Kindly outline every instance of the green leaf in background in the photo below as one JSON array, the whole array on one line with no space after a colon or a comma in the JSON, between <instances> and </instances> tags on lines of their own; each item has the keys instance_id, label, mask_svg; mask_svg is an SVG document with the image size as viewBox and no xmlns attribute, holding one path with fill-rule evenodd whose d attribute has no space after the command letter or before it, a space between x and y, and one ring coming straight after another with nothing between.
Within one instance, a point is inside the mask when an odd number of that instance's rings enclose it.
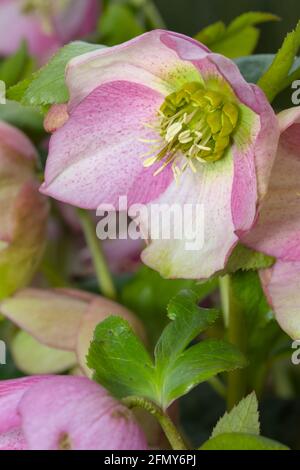
<instances>
[{"instance_id":1,"label":"green leaf in background","mask_svg":"<svg viewBox=\"0 0 300 470\"><path fill-rule=\"evenodd\" d=\"M107 45L111 46L116 45L129 40L145 32L145 30L139 23L133 11L128 6L121 4L112 4L107 7L102 15L101 15L98 28L103 42Z\"/></svg>"},{"instance_id":2,"label":"green leaf in background","mask_svg":"<svg viewBox=\"0 0 300 470\"><path fill-rule=\"evenodd\" d=\"M109 390L112 394L118 398L123 398L134 395L141 396L154 401L158 398L155 389L155 383L154 366L151 358L147 352L144 346L134 333L128 322L119 317L109 317L97 326L94 334L94 338L89 349L87 365L95 371L95 380Z\"/></svg>"},{"instance_id":3,"label":"green leaf in background","mask_svg":"<svg viewBox=\"0 0 300 470\"><path fill-rule=\"evenodd\" d=\"M259 450L263 451L272 450L290 450L285 446L275 441L259 436L250 434L236 433L228 433L219 435L209 440L201 446L200 450Z\"/></svg>"},{"instance_id":4,"label":"green leaf in background","mask_svg":"<svg viewBox=\"0 0 300 470\"><path fill-rule=\"evenodd\" d=\"M221 434L236 433L241 433L259 435L260 433L260 428L258 408L258 402L255 393L253 393L245 398L228 413L225 414L218 422L214 429L211 437L213 438Z\"/></svg>"},{"instance_id":5,"label":"green leaf in background","mask_svg":"<svg viewBox=\"0 0 300 470\"><path fill-rule=\"evenodd\" d=\"M24 132L35 142L39 140L43 137L45 132L43 125L43 115L39 111L34 108L30 107L26 107L17 102L7 100L6 105L0 105L0 120L4 121L20 129Z\"/></svg>"},{"instance_id":6,"label":"green leaf in background","mask_svg":"<svg viewBox=\"0 0 300 470\"><path fill-rule=\"evenodd\" d=\"M189 280L168 280L164 279L155 271L145 266L143 266L136 274L132 280L126 285L122 291L122 303L139 316L145 324L152 344L155 344L158 338L167 322L166 311L170 300L178 294L181 290L190 289L197 293L200 302L217 289L219 283L216 279L203 283L199 283Z\"/></svg>"},{"instance_id":7,"label":"green leaf in background","mask_svg":"<svg viewBox=\"0 0 300 470\"><path fill-rule=\"evenodd\" d=\"M232 253L228 261L226 268L226 273L233 273L239 270L245 271L262 269L267 268L273 266L276 260L274 258L264 254L264 253L254 251L239 243Z\"/></svg>"},{"instance_id":8,"label":"green leaf in background","mask_svg":"<svg viewBox=\"0 0 300 470\"><path fill-rule=\"evenodd\" d=\"M191 342L202 332L214 323L218 313L214 310L208 310L197 307L198 295L192 292L184 291L171 301L168 311L171 322L163 332L155 349L155 363L150 357L144 347L127 322L117 317L110 317L99 325L96 329L88 356L88 366L95 371L95 380L108 389L111 393L119 398L126 398L130 396L137 396L141 398L148 398L166 410L174 400L187 393L198 384L211 378L221 372L243 367L246 365L245 357L231 345L222 341L214 340L203 341L190 346Z\"/></svg>"},{"instance_id":9,"label":"green leaf in background","mask_svg":"<svg viewBox=\"0 0 300 470\"><path fill-rule=\"evenodd\" d=\"M255 26L255 25L266 22L280 20L277 16L269 13L259 12L249 12L243 14L232 21L227 28L223 22L218 22L209 26L196 35L195 38L199 41L205 44L214 52L222 54L230 58L235 58L248 55L252 53L256 47L260 36L260 32Z\"/></svg>"},{"instance_id":10,"label":"green leaf in background","mask_svg":"<svg viewBox=\"0 0 300 470\"><path fill-rule=\"evenodd\" d=\"M258 82L258 84L263 90L271 103L278 94L288 86L289 80L288 81L289 74L300 46L300 22L296 25L296 29L287 35L280 50L276 55L271 65ZM296 75L292 78L295 79Z\"/></svg>"},{"instance_id":11,"label":"green leaf in background","mask_svg":"<svg viewBox=\"0 0 300 470\"><path fill-rule=\"evenodd\" d=\"M4 81L7 89L23 79L32 72L33 66L33 59L29 56L27 46L23 41L20 47L14 54L7 58L2 61L0 65L0 80Z\"/></svg>"},{"instance_id":12,"label":"green leaf in background","mask_svg":"<svg viewBox=\"0 0 300 470\"><path fill-rule=\"evenodd\" d=\"M35 73L29 78L10 88L7 93L7 98L13 100L21 102L20 104L37 107L51 105L57 103L64 103L68 101L68 91L65 82L65 69L69 61L73 58L86 53L103 48L104 46L86 43L86 42L77 41L67 45L58 51L48 64Z\"/></svg>"}]
</instances>

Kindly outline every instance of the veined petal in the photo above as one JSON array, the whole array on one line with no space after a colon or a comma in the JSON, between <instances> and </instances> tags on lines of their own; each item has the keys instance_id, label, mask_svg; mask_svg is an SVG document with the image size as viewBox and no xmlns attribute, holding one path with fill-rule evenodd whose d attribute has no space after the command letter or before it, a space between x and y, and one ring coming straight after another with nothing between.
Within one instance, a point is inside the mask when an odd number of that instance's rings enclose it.
<instances>
[{"instance_id":1,"label":"veined petal","mask_svg":"<svg viewBox=\"0 0 300 470\"><path fill-rule=\"evenodd\" d=\"M160 195L173 179L172 172L168 169L154 179L155 167L144 169L142 156L149 151L149 144L142 141L142 139L159 140L159 134L143 125L155 121L157 112L163 100L160 94L144 86L124 81L117 81L97 88L73 111L68 122L51 137L50 150L45 176L45 184L41 187L42 192L57 199L83 208L94 209L101 204L111 204L118 208L119 195L128 196L128 205L134 202L147 203Z\"/></svg>"},{"instance_id":2,"label":"veined petal","mask_svg":"<svg viewBox=\"0 0 300 470\"><path fill-rule=\"evenodd\" d=\"M157 206L156 210L160 210L159 205L166 204L163 220L166 222L172 204L178 204L181 211L187 210L187 205L191 204L195 211L197 206L203 209L204 218L187 217L183 226L184 233L188 233L196 235L201 240L203 234L203 246L196 249L187 249L187 243L192 243L186 237L182 240L153 240L142 254L142 260L150 267L160 272L162 276L170 278L189 278L194 279L207 278L216 272L222 270L225 266L228 256L238 240L232 218L231 203L231 191L234 175L234 165L231 153L227 152L225 157L212 165L198 163L196 175L188 168L181 177L179 186L174 182L162 196L155 201ZM159 228L151 225L151 234ZM178 216L175 222L178 223Z\"/></svg>"},{"instance_id":3,"label":"veined petal","mask_svg":"<svg viewBox=\"0 0 300 470\"><path fill-rule=\"evenodd\" d=\"M281 129L281 135L275 163L271 175L271 179L269 189L261 210L258 221L255 227L248 235L243 238L243 242L249 246L257 250L285 261L296 261L300 260L300 183L299 179L300 169L300 108L293 108L293 109L285 111L278 116Z\"/></svg>"},{"instance_id":4,"label":"veined petal","mask_svg":"<svg viewBox=\"0 0 300 470\"><path fill-rule=\"evenodd\" d=\"M279 260L272 268L262 271L260 276L264 290L269 301L274 310L276 318L282 329L290 336L295 339L300 339L300 261L294 262L283 261Z\"/></svg>"},{"instance_id":5,"label":"veined petal","mask_svg":"<svg viewBox=\"0 0 300 470\"><path fill-rule=\"evenodd\" d=\"M45 380L45 376L36 376L32 377L28 377L20 379L12 380L6 380L0 381L0 434L8 432L20 427L21 423L21 420L17 409L19 402L26 391L34 384L42 380Z\"/></svg>"},{"instance_id":6,"label":"veined petal","mask_svg":"<svg viewBox=\"0 0 300 470\"><path fill-rule=\"evenodd\" d=\"M159 30L154 30L125 43L108 49L103 49L82 55L72 60L67 67L66 78L70 94L70 101L69 106L71 110L84 98L96 88L105 83L117 80L125 80L130 81L148 86L165 95L169 94L181 85L188 81L202 80L198 73L188 57L204 57L208 51L206 47L195 41L180 34ZM176 50L170 47L173 40L179 42L179 50L184 50L187 58L185 62L180 58Z\"/></svg>"},{"instance_id":7,"label":"veined petal","mask_svg":"<svg viewBox=\"0 0 300 470\"><path fill-rule=\"evenodd\" d=\"M133 416L129 410L110 397L102 387L86 378L66 376L53 378L34 386L25 394L20 403L19 409L22 419L22 427L30 450L131 450L142 450L147 448L146 440L142 432L134 420Z\"/></svg>"},{"instance_id":8,"label":"veined petal","mask_svg":"<svg viewBox=\"0 0 300 470\"><path fill-rule=\"evenodd\" d=\"M47 346L69 351L74 351L76 346L76 339L82 316L87 308L87 304L83 301L68 296L63 293L33 289L29 289L20 292L13 297L4 301L0 306L1 313L30 334L38 341Z\"/></svg>"}]
</instances>

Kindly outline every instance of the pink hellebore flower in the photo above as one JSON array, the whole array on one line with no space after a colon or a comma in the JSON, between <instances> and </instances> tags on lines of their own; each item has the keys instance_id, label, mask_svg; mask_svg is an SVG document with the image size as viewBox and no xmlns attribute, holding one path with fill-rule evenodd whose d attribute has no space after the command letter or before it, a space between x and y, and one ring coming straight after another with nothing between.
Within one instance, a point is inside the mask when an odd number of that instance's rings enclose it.
<instances>
[{"instance_id":1,"label":"pink hellebore flower","mask_svg":"<svg viewBox=\"0 0 300 470\"><path fill-rule=\"evenodd\" d=\"M15 52L18 48L22 40L26 40L28 44L30 53L38 57L41 62L45 62L59 47L72 40L80 38L94 31L97 23L99 8L99 4L98 0L0 0L0 56L6 56Z\"/></svg>"},{"instance_id":2,"label":"pink hellebore flower","mask_svg":"<svg viewBox=\"0 0 300 470\"><path fill-rule=\"evenodd\" d=\"M243 242L253 248L276 258L276 262L273 267L261 271L260 275L263 287L269 301L275 312L278 321L282 328L292 337L296 339L300 339L300 182L299 178L300 170L300 107L281 112L278 116L281 132L277 154L271 177L269 190L262 206L261 213L257 225L245 238Z\"/></svg>"},{"instance_id":3,"label":"pink hellebore flower","mask_svg":"<svg viewBox=\"0 0 300 470\"><path fill-rule=\"evenodd\" d=\"M180 204L204 205L204 247L200 250L186 250L186 240L153 240L143 253L143 261L166 277L205 278L223 269L240 236L252 228L256 219L258 208L266 192L279 136L278 122L261 89L245 82L235 64L221 55L211 53L207 48L198 42L180 34L157 30L145 34L122 45L82 55L71 61L67 67L66 80L71 95L68 106L69 120L52 135L42 192L57 199L83 208L94 209L103 203L118 206L118 196L128 196L128 206L134 203L171 205ZM202 220L196 228L196 239L203 232ZM185 233L191 233L193 222L191 219L184 229Z\"/></svg>"},{"instance_id":4,"label":"pink hellebore flower","mask_svg":"<svg viewBox=\"0 0 300 470\"><path fill-rule=\"evenodd\" d=\"M136 423L132 414L129 410L110 396L102 387L86 378L82 377L60 376L34 376L23 379L0 381L0 450L143 450L147 449L146 439L142 431Z\"/></svg>"}]
</instances>

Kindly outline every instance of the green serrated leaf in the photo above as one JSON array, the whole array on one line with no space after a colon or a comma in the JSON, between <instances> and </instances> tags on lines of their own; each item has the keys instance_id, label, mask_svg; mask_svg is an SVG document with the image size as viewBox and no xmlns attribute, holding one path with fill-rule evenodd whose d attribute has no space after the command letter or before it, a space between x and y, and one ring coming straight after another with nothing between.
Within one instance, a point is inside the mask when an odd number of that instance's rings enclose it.
<instances>
[{"instance_id":1,"label":"green serrated leaf","mask_svg":"<svg viewBox=\"0 0 300 470\"><path fill-rule=\"evenodd\" d=\"M214 429L211 437L215 437L221 434L232 433L241 433L259 435L260 431L259 415L258 410L258 402L254 391L252 394L245 398L228 413L227 413L221 418L217 424Z\"/></svg>"},{"instance_id":2,"label":"green serrated leaf","mask_svg":"<svg viewBox=\"0 0 300 470\"><path fill-rule=\"evenodd\" d=\"M288 34L281 48L275 57L271 65L258 82L259 87L264 91L270 102L272 102L282 89L283 84L289 75L291 69L300 46L300 21L297 25L295 30Z\"/></svg>"},{"instance_id":3,"label":"green serrated leaf","mask_svg":"<svg viewBox=\"0 0 300 470\"><path fill-rule=\"evenodd\" d=\"M136 274L132 280L128 283L122 291L122 303L139 316L145 324L152 343L154 346L167 321L166 312L169 301L181 291L185 289L190 289L196 292L198 296L198 300L201 301L218 288L218 283L216 279L202 283L190 280L170 280L164 279L155 271L145 266L143 266Z\"/></svg>"},{"instance_id":4,"label":"green serrated leaf","mask_svg":"<svg viewBox=\"0 0 300 470\"><path fill-rule=\"evenodd\" d=\"M112 394L118 398L122 398L135 395L147 398L157 402L157 395L155 389L155 384L154 365L142 342L138 339L127 321L119 317L111 316L97 326L94 333L94 338L90 347L87 359L87 364L89 368L95 371L95 380L109 390Z\"/></svg>"},{"instance_id":5,"label":"green serrated leaf","mask_svg":"<svg viewBox=\"0 0 300 470\"><path fill-rule=\"evenodd\" d=\"M191 341L215 322L219 314L217 310L200 308L197 304L198 300L198 296L195 292L186 290L177 295L169 304L168 309L168 317L172 320L164 330L155 348L155 353L156 365L163 374L166 367L172 367L173 363L177 358L191 342Z\"/></svg>"},{"instance_id":6,"label":"green serrated leaf","mask_svg":"<svg viewBox=\"0 0 300 470\"><path fill-rule=\"evenodd\" d=\"M222 372L246 366L246 362L242 354L231 345L224 342L215 340L201 342L190 347L190 343L216 320L218 313L214 310L207 310L197 307L197 294L185 291L176 297L170 304L168 311L172 320L162 334L155 349L155 365L141 342L135 335L127 322L117 317L110 317L99 325L96 329L94 337L88 356L88 366L95 371L95 379L117 397L122 398L133 396L150 399L165 409L176 399L185 394L198 384Z\"/></svg>"},{"instance_id":7,"label":"green serrated leaf","mask_svg":"<svg viewBox=\"0 0 300 470\"><path fill-rule=\"evenodd\" d=\"M285 446L275 441L260 436L248 434L238 433L228 433L219 435L209 440L202 445L199 450L262 450L290 450Z\"/></svg>"},{"instance_id":8,"label":"green serrated leaf","mask_svg":"<svg viewBox=\"0 0 300 470\"><path fill-rule=\"evenodd\" d=\"M206 381L222 372L226 372L245 367L248 364L245 358L235 347L230 344L220 340L205 340L189 348L181 354L178 355L175 361L170 363L170 365L166 368L162 387L162 397L161 399L163 408L167 408L173 402L178 398L186 394L196 386ZM158 367L157 373L160 372Z\"/></svg>"},{"instance_id":9,"label":"green serrated leaf","mask_svg":"<svg viewBox=\"0 0 300 470\"><path fill-rule=\"evenodd\" d=\"M10 88L7 93L8 99L19 101L24 105L33 106L42 106L51 105L57 103L64 103L68 101L68 90L65 83L65 69L68 63L71 59L80 55L100 49L106 46L97 45L78 41L69 44L59 50L49 62L49 63L35 73L29 78Z\"/></svg>"},{"instance_id":10,"label":"green serrated leaf","mask_svg":"<svg viewBox=\"0 0 300 470\"><path fill-rule=\"evenodd\" d=\"M263 253L254 251L247 247L239 243L231 255L228 261L226 268L226 273L233 273L239 270L248 271L252 270L256 271L256 270L268 268L274 265L276 259Z\"/></svg>"}]
</instances>

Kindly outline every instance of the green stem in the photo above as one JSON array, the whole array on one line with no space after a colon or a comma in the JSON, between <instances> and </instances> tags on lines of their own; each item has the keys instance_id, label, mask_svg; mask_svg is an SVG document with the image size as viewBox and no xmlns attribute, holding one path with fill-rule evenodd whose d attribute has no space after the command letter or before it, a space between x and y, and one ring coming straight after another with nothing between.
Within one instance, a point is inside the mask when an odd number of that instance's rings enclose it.
<instances>
[{"instance_id":1,"label":"green stem","mask_svg":"<svg viewBox=\"0 0 300 470\"><path fill-rule=\"evenodd\" d=\"M223 398L226 398L226 388L219 378L217 377L212 377L212 378L208 380L208 382L215 391L217 393Z\"/></svg>"},{"instance_id":2,"label":"green stem","mask_svg":"<svg viewBox=\"0 0 300 470\"><path fill-rule=\"evenodd\" d=\"M140 397L136 397L132 396L124 399L123 402L130 409L138 407L144 409L154 416L159 422L173 450L187 450L187 447L182 437L179 433L175 426L167 414L162 411L159 407L152 402Z\"/></svg>"},{"instance_id":3,"label":"green stem","mask_svg":"<svg viewBox=\"0 0 300 470\"><path fill-rule=\"evenodd\" d=\"M220 287L222 304L225 323L227 327L229 342L234 345L242 352L246 353L246 338L245 319L243 310L234 295L231 276L227 275L220 279ZM228 373L227 402L228 411L230 410L246 395L247 387L245 369L239 369Z\"/></svg>"},{"instance_id":4,"label":"green stem","mask_svg":"<svg viewBox=\"0 0 300 470\"><path fill-rule=\"evenodd\" d=\"M113 281L109 270L107 264L102 248L100 240L97 237L96 231L93 220L88 212L82 209L78 209L78 213L85 236L87 244L89 248L91 253L96 274L101 292L108 298L115 299L117 295Z\"/></svg>"}]
</instances>

